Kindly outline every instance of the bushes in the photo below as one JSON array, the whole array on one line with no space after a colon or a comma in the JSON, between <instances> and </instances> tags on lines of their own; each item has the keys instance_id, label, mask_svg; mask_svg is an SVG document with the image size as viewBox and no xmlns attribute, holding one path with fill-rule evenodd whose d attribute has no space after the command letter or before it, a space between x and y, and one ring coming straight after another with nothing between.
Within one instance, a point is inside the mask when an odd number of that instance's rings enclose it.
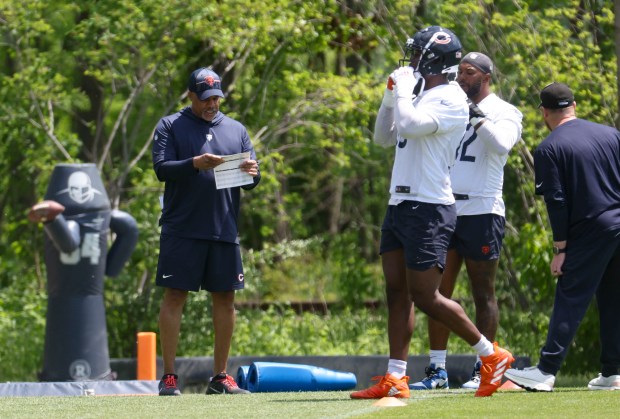
<instances>
[{"instance_id":1,"label":"bushes","mask_svg":"<svg viewBox=\"0 0 620 419\"><path fill-rule=\"evenodd\" d=\"M46 296L33 292L22 293L14 288L0 289L0 343L0 358L2 362L0 366L0 382L7 381L38 381L37 374L42 367L42 362L45 328Z\"/></svg>"},{"instance_id":2,"label":"bushes","mask_svg":"<svg viewBox=\"0 0 620 419\"><path fill-rule=\"evenodd\" d=\"M384 302L383 282L379 260L369 262L357 256L349 237L343 236L330 240L316 238L275 245L260 252L245 252L247 289L240 293L236 328L230 356L251 355L386 355L388 351L386 329L387 315L385 306L381 304L375 309L365 308L364 301ZM553 279L545 279L547 261L538 248L516 248L508 238L507 243L513 250L501 263L522 265L527 257L527 269L515 278L510 277L510 267L502 269L498 277L497 291L501 316L497 340L518 355L529 356L536 362L540 348L544 342L551 308L550 293L553 282L544 290L539 284ZM37 289L36 280L24 279L0 290L0 358L4 361L0 370L0 381L36 381L42 362L45 327L46 294ZM143 269L147 263L142 262L138 265L130 265L118 278L106 280L105 299L110 357L115 358L134 357L137 331L157 331L157 319L162 290L146 280L136 285L136 269ZM211 356L214 338L209 294L202 292L191 294L185 307L178 356ZM598 323L595 306L591 308L579 331L562 372L569 373L598 372ZM428 354L428 345L425 314L416 312L416 328L410 349L410 354ZM326 314L309 312L297 314L289 303L303 300L316 300L330 307ZM461 277L454 296L473 317L473 304L466 277ZM463 340L451 334L449 353L474 353ZM272 303L264 310L246 308L258 306L250 303Z\"/></svg>"},{"instance_id":3,"label":"bushes","mask_svg":"<svg viewBox=\"0 0 620 419\"><path fill-rule=\"evenodd\" d=\"M246 289L238 296L241 301L268 302L312 301L325 302L337 301L346 305L382 298L383 282L380 265L376 260L369 262L360 257L355 237L349 232L333 237L315 237L303 240L291 240L268 246L262 251L248 251L243 254L246 283Z\"/></svg>"}]
</instances>

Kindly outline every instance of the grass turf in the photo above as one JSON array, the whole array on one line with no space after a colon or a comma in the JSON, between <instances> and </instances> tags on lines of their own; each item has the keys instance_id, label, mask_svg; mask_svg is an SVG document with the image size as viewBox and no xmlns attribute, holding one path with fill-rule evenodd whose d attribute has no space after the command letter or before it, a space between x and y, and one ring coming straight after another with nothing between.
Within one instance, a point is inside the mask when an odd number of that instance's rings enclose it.
<instances>
[{"instance_id":1,"label":"grass turf","mask_svg":"<svg viewBox=\"0 0 620 419\"><path fill-rule=\"evenodd\" d=\"M492 398L475 398L472 392L461 390L447 390L428 392L412 392L410 399L404 400L407 406L397 407L374 407L375 400L351 400L348 392L311 392L257 393L249 395L221 395L185 394L179 397L137 396L81 396L59 397L0 397L0 411L3 418L144 418L162 417L181 418L358 418L395 417L472 418L552 418L616 417L620 411L620 391L589 391L583 388L560 388L551 393L532 393L521 390L498 391Z\"/></svg>"}]
</instances>

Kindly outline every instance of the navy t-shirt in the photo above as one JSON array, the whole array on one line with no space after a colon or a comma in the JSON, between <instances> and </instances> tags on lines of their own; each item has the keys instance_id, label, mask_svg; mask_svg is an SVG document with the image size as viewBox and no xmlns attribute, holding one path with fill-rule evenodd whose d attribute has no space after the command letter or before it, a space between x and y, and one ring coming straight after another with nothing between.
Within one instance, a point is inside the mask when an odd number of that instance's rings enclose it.
<instances>
[{"instance_id":1,"label":"navy t-shirt","mask_svg":"<svg viewBox=\"0 0 620 419\"><path fill-rule=\"evenodd\" d=\"M162 213L160 220L162 233L180 237L211 240L235 243L239 243L237 223L240 206L240 187L216 189L213 170L198 170L193 167L193 157L206 153L218 155L228 155L249 151L251 159L255 160L256 156L247 131L243 125L219 112L211 123L198 117L192 112L191 107L186 107L179 112L162 118L157 125L154 135L152 153L154 169L159 180L165 182ZM260 180L260 174L254 178L254 183L243 187L245 189L253 189Z\"/></svg>"},{"instance_id":2,"label":"navy t-shirt","mask_svg":"<svg viewBox=\"0 0 620 419\"><path fill-rule=\"evenodd\" d=\"M580 119L574 119L557 126L537 148L534 153L536 194L544 196L555 241L561 241L594 233L620 228L620 132L614 128Z\"/></svg>"}]
</instances>

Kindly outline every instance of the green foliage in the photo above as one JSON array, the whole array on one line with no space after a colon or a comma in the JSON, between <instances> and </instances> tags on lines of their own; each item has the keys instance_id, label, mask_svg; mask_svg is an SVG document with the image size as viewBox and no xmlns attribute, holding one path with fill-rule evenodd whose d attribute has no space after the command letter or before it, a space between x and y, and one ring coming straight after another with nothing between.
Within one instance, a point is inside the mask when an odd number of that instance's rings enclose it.
<instances>
[{"instance_id":1,"label":"green foliage","mask_svg":"<svg viewBox=\"0 0 620 419\"><path fill-rule=\"evenodd\" d=\"M384 338L384 317L378 313L365 310L347 310L322 316L311 313L296 314L290 309L273 307L265 311L241 312L238 317L232 350L236 355L263 355L267 354L290 355L334 355L387 353L387 343Z\"/></svg>"},{"instance_id":2,"label":"green foliage","mask_svg":"<svg viewBox=\"0 0 620 419\"><path fill-rule=\"evenodd\" d=\"M316 237L305 240L286 241L273 245L268 245L261 251L249 250L243 254L246 283L246 288L241 295L242 301L259 302L289 302L308 301L330 303L337 302L353 306L361 301L370 301L383 300L383 281L379 263L368 264L359 259L358 242L355 233L349 232L333 237Z\"/></svg>"},{"instance_id":3,"label":"green foliage","mask_svg":"<svg viewBox=\"0 0 620 419\"><path fill-rule=\"evenodd\" d=\"M45 328L45 311L46 299L44 295L29 293L23 294L14 289L6 288L0 290L0 339L3 343L0 347L0 359L4 360L0 373L0 381L38 381L37 373L42 367L42 352Z\"/></svg>"},{"instance_id":4,"label":"green foliage","mask_svg":"<svg viewBox=\"0 0 620 419\"><path fill-rule=\"evenodd\" d=\"M336 297L332 289L327 289L330 273L328 269L309 270L307 266L315 266L319 267L322 263L321 256L324 241L319 238L304 240L286 241L272 245L266 245L264 249L260 251L249 250L243 254L246 288L240 295L242 301L259 302L315 301L333 301Z\"/></svg>"},{"instance_id":5,"label":"green foliage","mask_svg":"<svg viewBox=\"0 0 620 419\"><path fill-rule=\"evenodd\" d=\"M358 241L353 232L338 235L332 242L331 240L328 252L329 258L329 262L328 268L334 277L338 292L339 300L347 306L354 307L362 301L384 301L383 281L383 277L380 263L371 264L361 263L358 253Z\"/></svg>"}]
</instances>

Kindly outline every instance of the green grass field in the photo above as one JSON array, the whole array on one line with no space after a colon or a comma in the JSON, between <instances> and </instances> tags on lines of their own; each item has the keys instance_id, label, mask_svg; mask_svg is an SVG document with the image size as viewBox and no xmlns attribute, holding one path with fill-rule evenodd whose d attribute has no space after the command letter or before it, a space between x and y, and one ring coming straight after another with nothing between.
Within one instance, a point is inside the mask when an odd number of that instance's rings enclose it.
<instances>
[{"instance_id":1,"label":"green grass field","mask_svg":"<svg viewBox=\"0 0 620 419\"><path fill-rule=\"evenodd\" d=\"M0 397L0 417L5 418L152 418L156 417L179 418L357 418L394 417L473 418L597 418L620 417L620 391L589 391L584 388L560 388L551 393L531 393L520 390L499 391L491 398L474 398L473 393L462 390L450 390L431 392L412 392L411 399L405 400L406 406L396 407L376 407L373 400L351 400L348 392L260 393L239 396L229 395L208 396L199 394L185 394L179 397L137 396L82 396L60 397Z\"/></svg>"}]
</instances>

